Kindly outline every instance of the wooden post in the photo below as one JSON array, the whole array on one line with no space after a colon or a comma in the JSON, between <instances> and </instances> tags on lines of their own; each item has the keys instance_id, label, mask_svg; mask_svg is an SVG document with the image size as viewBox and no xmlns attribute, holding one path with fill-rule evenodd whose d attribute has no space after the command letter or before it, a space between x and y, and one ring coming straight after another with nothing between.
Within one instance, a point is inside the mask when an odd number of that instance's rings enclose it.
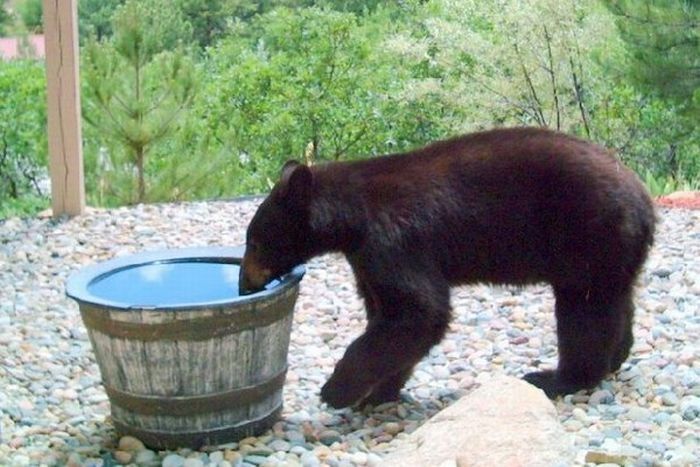
<instances>
[{"instance_id":1,"label":"wooden post","mask_svg":"<svg viewBox=\"0 0 700 467\"><path fill-rule=\"evenodd\" d=\"M85 201L82 148L79 73L77 5L78 0L43 0L47 82L49 167L51 179L53 216L83 214L85 208Z\"/></svg>"}]
</instances>

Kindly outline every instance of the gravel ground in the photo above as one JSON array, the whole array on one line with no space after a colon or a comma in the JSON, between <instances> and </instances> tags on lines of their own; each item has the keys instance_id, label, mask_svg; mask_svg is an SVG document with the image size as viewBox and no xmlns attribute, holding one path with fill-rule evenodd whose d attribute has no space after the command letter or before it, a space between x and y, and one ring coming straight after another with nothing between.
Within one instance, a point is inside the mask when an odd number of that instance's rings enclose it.
<instances>
[{"instance_id":1,"label":"gravel ground","mask_svg":"<svg viewBox=\"0 0 700 467\"><path fill-rule=\"evenodd\" d=\"M546 286L517 290L476 285L453 290L454 321L449 336L420 363L399 404L386 404L372 411L329 410L319 400L319 389L348 344L364 328L364 313L349 269L340 256L325 256L309 263L296 310L289 359L290 369L284 391L285 407L283 420L264 436L195 451L152 452L132 438L117 438L109 420L109 406L77 306L63 295L66 276L86 264L146 249L192 246L241 244L257 201L152 205L106 211L94 210L78 218L57 222L44 219L10 219L0 223L0 465L33 465L106 466L118 464L178 466L330 466L379 465L383 455L439 410L494 373L522 376L536 364L550 368L557 362L552 297ZM555 402L563 425L575 435L580 466L588 453L589 460L639 466L700 465L700 231L700 211L661 209L656 245L640 282L635 329L636 341L630 361L593 392L575 394Z\"/></svg>"}]
</instances>

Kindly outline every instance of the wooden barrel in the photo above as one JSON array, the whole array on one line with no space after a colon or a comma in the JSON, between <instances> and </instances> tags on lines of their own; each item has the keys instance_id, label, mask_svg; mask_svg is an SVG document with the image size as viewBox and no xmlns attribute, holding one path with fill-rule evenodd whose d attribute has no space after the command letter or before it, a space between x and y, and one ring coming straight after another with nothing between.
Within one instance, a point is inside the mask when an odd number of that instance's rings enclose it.
<instances>
[{"instance_id":1,"label":"wooden barrel","mask_svg":"<svg viewBox=\"0 0 700 467\"><path fill-rule=\"evenodd\" d=\"M298 284L305 271L299 267L261 292L246 296L237 296L186 303L180 290L179 303L134 304L111 297L100 296L95 285L117 271L135 270L145 265L156 265L160 268L189 263L239 264L243 251L239 248L205 248L164 251L111 260L84 270L68 279L67 294L78 301L82 319L87 329L110 403L113 423L120 435L133 435L152 448L198 447L209 444L219 444L262 433L274 423L282 409L282 390L287 368L287 356L294 304L298 294ZM207 278L192 277L192 284L176 288L196 287L196 283ZM166 284L154 285L152 280L146 287L163 286L165 291L173 288ZM131 278L128 287L143 287Z\"/></svg>"}]
</instances>

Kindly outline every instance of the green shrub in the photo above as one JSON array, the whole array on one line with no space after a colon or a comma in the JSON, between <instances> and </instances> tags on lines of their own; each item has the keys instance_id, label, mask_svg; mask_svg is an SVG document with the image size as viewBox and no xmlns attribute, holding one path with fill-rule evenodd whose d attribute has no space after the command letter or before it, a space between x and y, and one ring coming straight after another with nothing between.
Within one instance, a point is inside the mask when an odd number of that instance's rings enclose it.
<instances>
[{"instance_id":1,"label":"green shrub","mask_svg":"<svg viewBox=\"0 0 700 467\"><path fill-rule=\"evenodd\" d=\"M5 219L11 217L26 217L34 215L50 207L50 199L45 196L39 196L31 194L17 199L13 198L0 201L0 219Z\"/></svg>"},{"instance_id":2,"label":"green shrub","mask_svg":"<svg viewBox=\"0 0 700 467\"><path fill-rule=\"evenodd\" d=\"M29 205L16 200L26 197L38 197L45 196L43 185L47 176L46 168L47 156L46 101L46 84L44 67L41 63L34 61L0 61L0 203L4 206L12 204L18 207Z\"/></svg>"},{"instance_id":3,"label":"green shrub","mask_svg":"<svg viewBox=\"0 0 700 467\"><path fill-rule=\"evenodd\" d=\"M43 31L43 9L42 0L23 0L17 4L17 10L20 18L26 29L29 31L37 33Z\"/></svg>"}]
</instances>

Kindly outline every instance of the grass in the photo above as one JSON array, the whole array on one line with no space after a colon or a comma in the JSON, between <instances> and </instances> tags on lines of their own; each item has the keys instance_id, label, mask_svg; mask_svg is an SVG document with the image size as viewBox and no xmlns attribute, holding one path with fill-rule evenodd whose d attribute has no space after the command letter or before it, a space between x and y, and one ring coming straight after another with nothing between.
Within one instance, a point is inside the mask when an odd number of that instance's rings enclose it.
<instances>
[{"instance_id":1,"label":"grass","mask_svg":"<svg viewBox=\"0 0 700 467\"><path fill-rule=\"evenodd\" d=\"M700 180L695 180L679 179L670 175L662 176L655 176L651 171L647 170L642 179L653 197L663 196L678 191L694 191L700 189Z\"/></svg>"}]
</instances>

